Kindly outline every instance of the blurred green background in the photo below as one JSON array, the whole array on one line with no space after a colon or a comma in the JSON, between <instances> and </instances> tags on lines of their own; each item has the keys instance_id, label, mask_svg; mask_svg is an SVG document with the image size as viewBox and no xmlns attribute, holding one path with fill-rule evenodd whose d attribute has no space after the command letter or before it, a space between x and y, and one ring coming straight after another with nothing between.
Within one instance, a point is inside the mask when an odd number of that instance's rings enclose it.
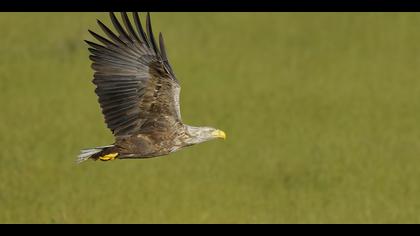
<instances>
[{"instance_id":1,"label":"blurred green background","mask_svg":"<svg viewBox=\"0 0 420 236\"><path fill-rule=\"evenodd\" d=\"M227 131L227 141L214 141L190 147L165 157L145 160L125 160L109 162L88 162L76 166L75 159L81 148L110 144L114 140L103 120L91 80L93 75L84 39L92 39L87 30L98 30L95 20L100 19L109 24L108 13L0 13L1 40L0 51L0 223L358 223L420 223L420 14L408 13L152 13L154 33L163 32L172 65L182 86L181 105L183 119L186 124L212 126Z\"/></svg>"}]
</instances>

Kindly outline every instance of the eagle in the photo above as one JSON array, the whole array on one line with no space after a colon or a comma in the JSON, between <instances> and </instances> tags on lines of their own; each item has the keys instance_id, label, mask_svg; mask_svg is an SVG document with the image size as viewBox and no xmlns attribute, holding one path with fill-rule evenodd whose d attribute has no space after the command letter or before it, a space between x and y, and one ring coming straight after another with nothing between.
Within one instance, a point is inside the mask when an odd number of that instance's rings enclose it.
<instances>
[{"instance_id":1,"label":"eagle","mask_svg":"<svg viewBox=\"0 0 420 236\"><path fill-rule=\"evenodd\" d=\"M169 62L163 39L162 33L159 33L159 45L153 33L149 12L146 17L146 28L143 27L138 13L132 13L133 25L127 13L121 13L122 25L113 12L110 17L115 33L99 20L96 21L107 37L102 36L90 30L87 30L100 44L85 40L89 47L91 66L94 72L93 84L97 86L95 90L106 125L112 132L116 141L111 145L83 149L77 159L78 164L88 159L106 161L121 159L134 159L151 158L166 155L185 147L215 139L227 139L224 131L210 127L196 127L184 124L181 119L179 99L180 85Z\"/></svg>"}]
</instances>

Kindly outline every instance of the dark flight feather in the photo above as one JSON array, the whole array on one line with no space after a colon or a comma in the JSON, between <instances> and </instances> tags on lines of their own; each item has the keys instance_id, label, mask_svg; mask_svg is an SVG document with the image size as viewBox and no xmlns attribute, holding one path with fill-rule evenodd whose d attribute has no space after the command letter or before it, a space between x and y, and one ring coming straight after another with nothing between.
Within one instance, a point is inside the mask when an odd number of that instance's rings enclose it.
<instances>
[{"instance_id":1,"label":"dark flight feather","mask_svg":"<svg viewBox=\"0 0 420 236\"><path fill-rule=\"evenodd\" d=\"M150 49L150 46L146 35L144 31L141 23L140 18L137 12L135 12L134 11L133 16L137 30L138 30L144 44L145 43Z\"/></svg>"},{"instance_id":2,"label":"dark flight feather","mask_svg":"<svg viewBox=\"0 0 420 236\"><path fill-rule=\"evenodd\" d=\"M128 36L128 35L122 27L121 25L117 19L114 13L110 12L110 17L115 29L116 29L122 38L127 41L133 43L133 39Z\"/></svg>"},{"instance_id":3,"label":"dark flight feather","mask_svg":"<svg viewBox=\"0 0 420 236\"><path fill-rule=\"evenodd\" d=\"M122 45L126 46L125 42L124 42L116 35L105 25L99 20L97 20L97 22L100 27L103 31L116 45Z\"/></svg>"},{"instance_id":4,"label":"dark flight feather","mask_svg":"<svg viewBox=\"0 0 420 236\"><path fill-rule=\"evenodd\" d=\"M163 63L165 64L168 71L173 77L176 81L176 79L171 66L168 59L165 46L163 37L162 33L159 33L159 43L160 51L162 55Z\"/></svg>"},{"instance_id":5,"label":"dark flight feather","mask_svg":"<svg viewBox=\"0 0 420 236\"><path fill-rule=\"evenodd\" d=\"M159 58L161 57L160 54L159 50L157 46L156 41L153 34L151 23L150 15L151 14L147 13L146 22L147 31L149 40L150 40L152 47L154 51Z\"/></svg>"},{"instance_id":6,"label":"dark flight feather","mask_svg":"<svg viewBox=\"0 0 420 236\"><path fill-rule=\"evenodd\" d=\"M137 28L137 33L125 12L121 16L125 30L113 12L109 14L116 33L115 33L98 19L98 24L108 38L101 36L92 31L88 31L103 45L88 41L85 42L89 45L90 59L92 63L92 67L95 71L93 82L96 86L95 92L98 96L99 101L105 121L115 136L126 136L153 129L147 126L157 126L161 129L168 128L181 120L179 113L179 86L167 59L167 54L161 33L159 37L159 48L154 37L151 25L150 14L147 14L146 23L146 33L143 28L138 13L133 13L134 21Z\"/></svg>"},{"instance_id":7,"label":"dark flight feather","mask_svg":"<svg viewBox=\"0 0 420 236\"><path fill-rule=\"evenodd\" d=\"M140 43L141 43L139 36L138 36L133 27L129 19L127 14L124 12L122 12L121 15L124 24L130 36L130 38L133 38Z\"/></svg>"}]
</instances>

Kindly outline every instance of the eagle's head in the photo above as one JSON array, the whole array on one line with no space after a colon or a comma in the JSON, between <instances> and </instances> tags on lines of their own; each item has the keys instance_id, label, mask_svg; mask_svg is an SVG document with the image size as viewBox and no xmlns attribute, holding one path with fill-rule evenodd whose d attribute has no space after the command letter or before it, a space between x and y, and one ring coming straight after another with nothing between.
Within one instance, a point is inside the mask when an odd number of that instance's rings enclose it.
<instances>
[{"instance_id":1,"label":"eagle's head","mask_svg":"<svg viewBox=\"0 0 420 236\"><path fill-rule=\"evenodd\" d=\"M187 135L189 136L187 142L189 145L196 144L215 139L226 139L226 135L224 131L215 128L209 127L196 127L185 125Z\"/></svg>"}]
</instances>

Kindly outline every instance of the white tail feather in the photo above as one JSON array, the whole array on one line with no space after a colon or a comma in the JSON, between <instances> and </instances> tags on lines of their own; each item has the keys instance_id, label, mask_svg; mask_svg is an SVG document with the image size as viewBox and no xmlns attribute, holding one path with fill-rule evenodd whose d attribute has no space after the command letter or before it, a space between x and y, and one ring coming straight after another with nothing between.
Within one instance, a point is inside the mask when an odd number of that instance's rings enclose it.
<instances>
[{"instance_id":1,"label":"white tail feather","mask_svg":"<svg viewBox=\"0 0 420 236\"><path fill-rule=\"evenodd\" d=\"M76 160L76 163L79 164L87 160L93 155L102 151L103 149L108 148L113 146L114 145L110 145L106 146L102 146L88 149L82 149L81 152L78 156Z\"/></svg>"}]
</instances>

